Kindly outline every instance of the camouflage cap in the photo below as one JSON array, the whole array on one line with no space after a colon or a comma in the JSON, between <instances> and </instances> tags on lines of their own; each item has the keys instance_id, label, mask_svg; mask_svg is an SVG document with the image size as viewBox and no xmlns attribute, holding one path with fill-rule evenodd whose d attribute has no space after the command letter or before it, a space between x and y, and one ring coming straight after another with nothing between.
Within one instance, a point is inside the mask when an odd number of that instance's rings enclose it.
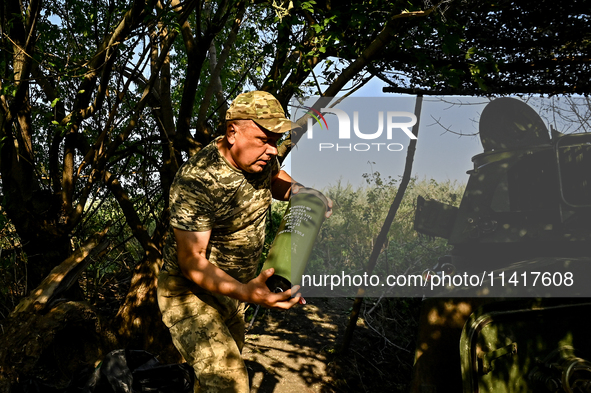
<instances>
[{"instance_id":1,"label":"camouflage cap","mask_svg":"<svg viewBox=\"0 0 591 393\"><path fill-rule=\"evenodd\" d=\"M226 120L252 120L257 124L267 130L276 133L283 133L292 130L292 122L287 119L280 103L272 94L262 91L253 91L241 94L233 101L226 113ZM297 125L293 124L294 128Z\"/></svg>"}]
</instances>

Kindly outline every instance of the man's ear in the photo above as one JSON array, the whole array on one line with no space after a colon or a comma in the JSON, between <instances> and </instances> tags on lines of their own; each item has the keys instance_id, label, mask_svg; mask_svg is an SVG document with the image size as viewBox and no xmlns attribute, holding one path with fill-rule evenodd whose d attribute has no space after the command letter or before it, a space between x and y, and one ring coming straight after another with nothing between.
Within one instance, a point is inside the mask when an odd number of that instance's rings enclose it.
<instances>
[{"instance_id":1,"label":"man's ear","mask_svg":"<svg viewBox=\"0 0 591 393\"><path fill-rule=\"evenodd\" d=\"M235 142L236 134L237 130L236 126L237 125L232 122L227 123L226 136L227 141L231 144L234 144Z\"/></svg>"}]
</instances>

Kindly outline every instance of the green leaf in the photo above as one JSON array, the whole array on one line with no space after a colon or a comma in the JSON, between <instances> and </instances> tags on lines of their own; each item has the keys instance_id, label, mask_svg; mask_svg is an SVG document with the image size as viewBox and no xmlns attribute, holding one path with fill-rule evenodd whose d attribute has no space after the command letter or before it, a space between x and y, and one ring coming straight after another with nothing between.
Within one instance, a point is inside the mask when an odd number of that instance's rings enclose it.
<instances>
[{"instance_id":1,"label":"green leaf","mask_svg":"<svg viewBox=\"0 0 591 393\"><path fill-rule=\"evenodd\" d=\"M61 98L55 98L51 103L51 108L54 108L57 103L60 99Z\"/></svg>"},{"instance_id":2,"label":"green leaf","mask_svg":"<svg viewBox=\"0 0 591 393\"><path fill-rule=\"evenodd\" d=\"M477 48L475 47L470 47L466 53L465 57L466 59L470 59L477 51Z\"/></svg>"}]
</instances>

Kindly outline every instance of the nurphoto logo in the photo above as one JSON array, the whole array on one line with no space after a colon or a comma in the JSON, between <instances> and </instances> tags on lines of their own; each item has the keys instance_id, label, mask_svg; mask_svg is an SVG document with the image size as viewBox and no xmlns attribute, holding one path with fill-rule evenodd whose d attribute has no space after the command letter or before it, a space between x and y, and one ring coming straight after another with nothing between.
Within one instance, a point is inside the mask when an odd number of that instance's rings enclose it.
<instances>
[{"instance_id":1,"label":"nurphoto logo","mask_svg":"<svg viewBox=\"0 0 591 393\"><path fill-rule=\"evenodd\" d=\"M411 129L417 122L417 118L413 113L400 111L377 111L378 124L377 131L372 130L370 131L365 127L360 127L360 118L359 111L353 111L353 132L356 138L366 141L381 139L385 127L386 131L386 139L389 141L393 139L393 135L401 131L405 135L412 140L418 138L412 133ZM302 107L308 110L307 114L311 116L307 122L307 139L314 139L314 119L320 125L321 129L328 129L328 125L323 114L333 114L337 116L338 122L338 140L351 140L352 136L351 129L351 120L349 115L344 110L335 108L322 108L318 111L310 107ZM374 142L370 143L334 143L322 142L318 144L318 151L333 150L340 151L344 150L351 151L362 151L377 150L400 151L404 149L403 145L399 143Z\"/></svg>"}]
</instances>

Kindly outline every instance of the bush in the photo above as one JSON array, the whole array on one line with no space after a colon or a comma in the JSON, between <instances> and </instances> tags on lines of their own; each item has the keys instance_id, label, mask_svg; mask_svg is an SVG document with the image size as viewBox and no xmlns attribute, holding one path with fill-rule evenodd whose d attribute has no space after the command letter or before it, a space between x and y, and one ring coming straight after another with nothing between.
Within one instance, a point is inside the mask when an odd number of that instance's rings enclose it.
<instances>
[{"instance_id":1,"label":"bush","mask_svg":"<svg viewBox=\"0 0 591 393\"><path fill-rule=\"evenodd\" d=\"M340 274L343 269L353 273L362 273L367 271L367 264L376 238L380 231L397 190L398 181L390 177L382 179L379 173L365 175L367 185L354 190L350 185L344 186L340 183L322 191L333 200L334 208L332 217L324 223L309 261L308 268L313 271L321 271L327 274ZM463 186L451 181L439 182L432 180L418 180L414 177L409 185L388 234L388 239L381 253L373 273L383 276L406 273L420 273L426 268L434 267L438 258L450 250L445 239L431 238L418 234L413 227L416 204L416 199L420 195L428 199L436 199L442 202L458 206L463 193Z\"/></svg>"}]
</instances>

